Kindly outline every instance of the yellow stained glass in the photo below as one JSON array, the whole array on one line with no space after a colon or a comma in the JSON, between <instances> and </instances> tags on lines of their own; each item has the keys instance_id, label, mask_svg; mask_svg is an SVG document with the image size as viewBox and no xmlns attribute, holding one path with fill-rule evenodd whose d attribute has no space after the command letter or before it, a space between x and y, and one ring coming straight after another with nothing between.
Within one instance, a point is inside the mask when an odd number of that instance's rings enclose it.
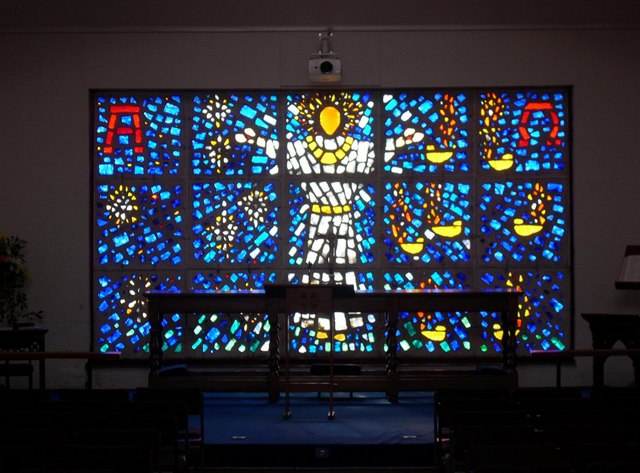
<instances>
[{"instance_id":1,"label":"yellow stained glass","mask_svg":"<svg viewBox=\"0 0 640 473\"><path fill-rule=\"evenodd\" d=\"M327 135L333 135L336 131L340 125L341 121L341 114L335 107L331 106L327 106L321 111L320 116L320 123L323 130Z\"/></svg>"}]
</instances>

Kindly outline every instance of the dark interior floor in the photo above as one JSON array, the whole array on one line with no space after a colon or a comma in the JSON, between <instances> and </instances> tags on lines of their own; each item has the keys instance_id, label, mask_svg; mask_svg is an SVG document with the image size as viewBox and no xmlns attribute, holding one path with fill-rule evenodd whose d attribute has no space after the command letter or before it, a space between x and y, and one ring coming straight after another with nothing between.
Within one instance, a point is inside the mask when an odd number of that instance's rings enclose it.
<instances>
[{"instance_id":1,"label":"dark interior floor","mask_svg":"<svg viewBox=\"0 0 640 473\"><path fill-rule=\"evenodd\" d=\"M377 467L430 467L434 465L434 415L433 394L429 392L404 394L397 403L389 402L383 393L336 393L333 404L335 415L333 419L328 419L329 405L329 394L297 393L292 395L290 405L291 417L284 419L285 401L270 403L265 394L247 393L205 393L205 465L212 467Z\"/></svg>"}]
</instances>

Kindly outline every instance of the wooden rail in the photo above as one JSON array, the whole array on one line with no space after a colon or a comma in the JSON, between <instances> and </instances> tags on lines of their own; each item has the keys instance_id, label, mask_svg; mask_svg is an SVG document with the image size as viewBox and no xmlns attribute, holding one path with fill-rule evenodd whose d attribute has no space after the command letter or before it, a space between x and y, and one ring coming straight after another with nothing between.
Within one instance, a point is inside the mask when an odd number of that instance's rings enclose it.
<instances>
[{"instance_id":1,"label":"wooden rail","mask_svg":"<svg viewBox=\"0 0 640 473\"><path fill-rule=\"evenodd\" d=\"M640 349L576 349L572 350L557 350L539 351L535 350L531 352L532 359L554 361L556 364L556 386L561 387L561 371L562 363L567 360L578 357L591 357L594 359L594 370L601 366L601 363L597 364L595 362L597 360L603 362L605 358L611 357L626 356L631 357L634 362L640 361ZM602 379L602 376L594 376L594 379Z\"/></svg>"},{"instance_id":2,"label":"wooden rail","mask_svg":"<svg viewBox=\"0 0 640 473\"><path fill-rule=\"evenodd\" d=\"M0 351L0 359L5 361L6 376L10 376L8 367L10 361L39 361L39 389L46 389L46 360L51 359L75 359L86 360L85 368L87 375L86 388L92 389L92 374L94 361L111 360L115 360L120 359L120 353L116 352L69 351Z\"/></svg>"}]
</instances>

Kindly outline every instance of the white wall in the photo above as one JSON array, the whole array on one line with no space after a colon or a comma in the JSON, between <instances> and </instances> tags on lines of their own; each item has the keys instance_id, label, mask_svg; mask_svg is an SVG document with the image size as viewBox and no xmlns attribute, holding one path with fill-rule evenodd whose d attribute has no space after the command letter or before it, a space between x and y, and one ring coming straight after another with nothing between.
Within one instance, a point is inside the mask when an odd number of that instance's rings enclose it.
<instances>
[{"instance_id":1,"label":"white wall","mask_svg":"<svg viewBox=\"0 0 640 473\"><path fill-rule=\"evenodd\" d=\"M318 46L316 32L272 32L76 33L0 33L0 232L17 234L29 241L29 261L32 279L29 295L31 308L45 310L49 350L87 350L90 344L90 106L89 89L118 88L270 88L308 86L307 58ZM640 104L640 29L571 29L487 30L461 30L449 29L403 32L397 29L336 31L333 45L343 58L343 86L404 87L573 85L573 187L575 270L575 343L578 348L591 347L590 331L578 314L588 312L640 313L640 292L615 290L614 283L626 244L640 244L638 184L640 180L639 122ZM80 386L85 381L82 362L49 362L47 375L49 387ZM100 371L95 378L98 387L146 384L145 369L123 373L117 370ZM607 361L606 381L611 384L626 385L633 380L628 360ZM522 385L551 384L555 381L553 367L521 367ZM563 370L565 384L591 384L590 359Z\"/></svg>"}]
</instances>

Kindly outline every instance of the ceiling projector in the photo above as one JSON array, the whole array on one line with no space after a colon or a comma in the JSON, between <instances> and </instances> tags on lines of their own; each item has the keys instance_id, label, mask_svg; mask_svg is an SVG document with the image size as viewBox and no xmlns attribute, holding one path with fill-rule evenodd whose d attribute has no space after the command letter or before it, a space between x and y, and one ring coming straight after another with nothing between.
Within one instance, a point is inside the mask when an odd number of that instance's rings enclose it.
<instances>
[{"instance_id":1,"label":"ceiling projector","mask_svg":"<svg viewBox=\"0 0 640 473\"><path fill-rule=\"evenodd\" d=\"M320 34L320 50L316 53L312 54L308 63L308 71L310 80L315 83L335 83L341 81L341 61L338 55L331 50L330 39L332 34L329 32L324 34Z\"/></svg>"},{"instance_id":2,"label":"ceiling projector","mask_svg":"<svg viewBox=\"0 0 640 473\"><path fill-rule=\"evenodd\" d=\"M341 81L341 59L335 55L317 55L311 57L309 60L309 76L312 82L327 83L333 83Z\"/></svg>"}]
</instances>

